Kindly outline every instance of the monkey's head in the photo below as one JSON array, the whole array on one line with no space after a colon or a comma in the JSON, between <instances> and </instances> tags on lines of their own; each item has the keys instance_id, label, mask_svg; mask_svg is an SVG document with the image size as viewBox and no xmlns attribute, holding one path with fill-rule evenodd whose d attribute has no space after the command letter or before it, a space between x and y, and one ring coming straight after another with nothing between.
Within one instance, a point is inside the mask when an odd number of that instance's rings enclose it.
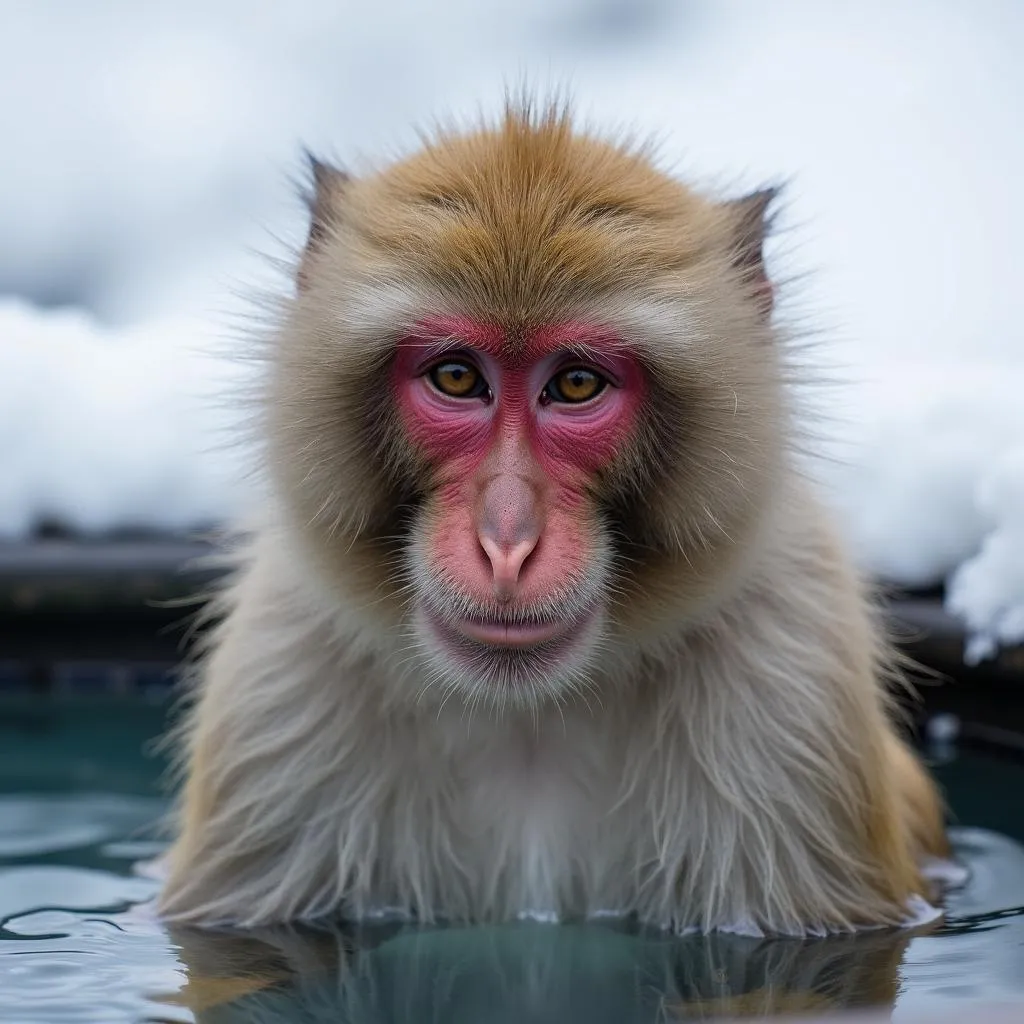
<instances>
[{"instance_id":1,"label":"monkey's head","mask_svg":"<svg viewBox=\"0 0 1024 1024\"><path fill-rule=\"evenodd\" d=\"M447 691L504 705L566 695L625 647L650 649L729 588L768 509L785 442L779 349L769 323L771 292L761 259L768 191L730 202L709 202L654 168L644 151L576 134L563 111L513 108L496 127L436 137L410 158L358 179L315 162L311 233L298 270L297 293L275 342L267 405L272 473L289 520L329 582L358 610L409 639L409 656Z\"/></svg>"}]
</instances>

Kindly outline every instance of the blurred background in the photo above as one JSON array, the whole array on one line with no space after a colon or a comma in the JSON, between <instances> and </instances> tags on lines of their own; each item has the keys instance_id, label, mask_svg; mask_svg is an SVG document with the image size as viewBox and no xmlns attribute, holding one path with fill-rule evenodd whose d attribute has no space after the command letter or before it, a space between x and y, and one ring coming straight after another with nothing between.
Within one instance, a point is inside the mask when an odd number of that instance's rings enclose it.
<instances>
[{"instance_id":1,"label":"blurred background","mask_svg":"<svg viewBox=\"0 0 1024 1024\"><path fill-rule=\"evenodd\" d=\"M68 532L94 538L128 531L183 535L230 517L254 497L243 451L232 445L232 394L247 370L235 358L254 291L289 287L266 258L288 256L306 228L296 183L304 173L301 146L355 169L405 152L435 117L471 118L497 110L507 85L570 92L582 122L657 137L663 165L703 188L730 194L771 181L788 183L772 257L775 273L798 278L786 296L800 324L816 333L816 358L838 382L820 396L830 458L819 466L865 567L882 579L915 589L941 587L946 609L967 629L967 659L976 661L1024 637L1024 294L1022 272L1024 149L1021 115L1024 6L1014 0L907 0L825 5L808 0L514 0L414 2L182 0L173 5L102 0L31 3L6 0L0 37L0 131L5 141L0 209L0 527L8 573L28 566L10 544Z\"/></svg>"}]
</instances>

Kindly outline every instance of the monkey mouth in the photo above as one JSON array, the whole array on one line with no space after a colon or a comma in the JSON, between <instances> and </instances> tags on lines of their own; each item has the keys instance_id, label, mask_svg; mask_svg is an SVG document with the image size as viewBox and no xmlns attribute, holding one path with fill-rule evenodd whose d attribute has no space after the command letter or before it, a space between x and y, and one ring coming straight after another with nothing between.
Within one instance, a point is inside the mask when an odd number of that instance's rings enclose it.
<instances>
[{"instance_id":1,"label":"monkey mouth","mask_svg":"<svg viewBox=\"0 0 1024 1024\"><path fill-rule=\"evenodd\" d=\"M537 621L522 621L509 617L476 615L455 617L443 616L428 607L425 611L433 629L447 644L499 650L530 650L535 649L554 650L566 642L594 616L596 608L589 608L573 616L555 617Z\"/></svg>"},{"instance_id":2,"label":"monkey mouth","mask_svg":"<svg viewBox=\"0 0 1024 1024\"><path fill-rule=\"evenodd\" d=\"M451 623L452 628L478 643L491 646L520 648L536 646L553 641L565 633L567 628L565 623L559 622L533 623L535 624L508 622L494 619L477 619L467 618Z\"/></svg>"}]
</instances>

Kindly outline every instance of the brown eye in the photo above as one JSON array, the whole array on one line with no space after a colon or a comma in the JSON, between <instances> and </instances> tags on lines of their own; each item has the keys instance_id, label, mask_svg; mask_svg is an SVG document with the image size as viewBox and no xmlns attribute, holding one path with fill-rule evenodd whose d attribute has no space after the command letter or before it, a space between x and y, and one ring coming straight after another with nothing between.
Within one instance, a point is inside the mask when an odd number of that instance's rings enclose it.
<instances>
[{"instance_id":1,"label":"brown eye","mask_svg":"<svg viewBox=\"0 0 1024 1024\"><path fill-rule=\"evenodd\" d=\"M580 403L592 399L604 389L607 383L603 377L591 370L581 367L565 369L549 381L544 391L552 401L571 403Z\"/></svg>"},{"instance_id":2,"label":"brown eye","mask_svg":"<svg viewBox=\"0 0 1024 1024\"><path fill-rule=\"evenodd\" d=\"M430 378L435 387L444 394L458 398L471 398L478 397L486 393L487 385L479 371L469 363L457 361L446 361L438 364L430 370Z\"/></svg>"}]
</instances>

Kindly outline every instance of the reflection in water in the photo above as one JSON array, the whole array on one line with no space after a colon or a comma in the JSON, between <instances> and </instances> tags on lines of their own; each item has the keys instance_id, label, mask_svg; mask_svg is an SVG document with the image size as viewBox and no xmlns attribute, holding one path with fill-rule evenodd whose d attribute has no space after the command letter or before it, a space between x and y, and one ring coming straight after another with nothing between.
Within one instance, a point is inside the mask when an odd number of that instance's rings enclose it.
<instances>
[{"instance_id":1,"label":"reflection in water","mask_svg":"<svg viewBox=\"0 0 1024 1024\"><path fill-rule=\"evenodd\" d=\"M898 983L897 969L910 935L885 933L807 941L768 941L735 936L669 938L662 935L637 935L605 925L555 926L527 923L496 928L325 930L269 930L236 938L179 932L174 935L196 980L181 995L203 1024L322 1024L455 1024L459 1022L627 1024L710 1016L717 1013L747 1014L892 1004Z\"/></svg>"},{"instance_id":2,"label":"reflection in water","mask_svg":"<svg viewBox=\"0 0 1024 1024\"><path fill-rule=\"evenodd\" d=\"M150 797L84 793L0 794L0 1024L39 1022L255 1024L429 1024L604 1021L620 1024L843 1007L895 1006L894 1020L975 1000L1020 1001L1024 994L1024 846L996 832L961 828L955 835L957 853L971 871L969 882L949 895L945 925L920 932L874 932L807 942L727 936L673 938L606 922L587 926L522 923L499 928L423 928L382 924L360 930L336 928L269 930L241 935L165 930L147 908L156 883L137 874L135 864L155 852L148 828L162 805ZM1009 807L1020 776L1004 762L1000 776Z\"/></svg>"}]
</instances>

